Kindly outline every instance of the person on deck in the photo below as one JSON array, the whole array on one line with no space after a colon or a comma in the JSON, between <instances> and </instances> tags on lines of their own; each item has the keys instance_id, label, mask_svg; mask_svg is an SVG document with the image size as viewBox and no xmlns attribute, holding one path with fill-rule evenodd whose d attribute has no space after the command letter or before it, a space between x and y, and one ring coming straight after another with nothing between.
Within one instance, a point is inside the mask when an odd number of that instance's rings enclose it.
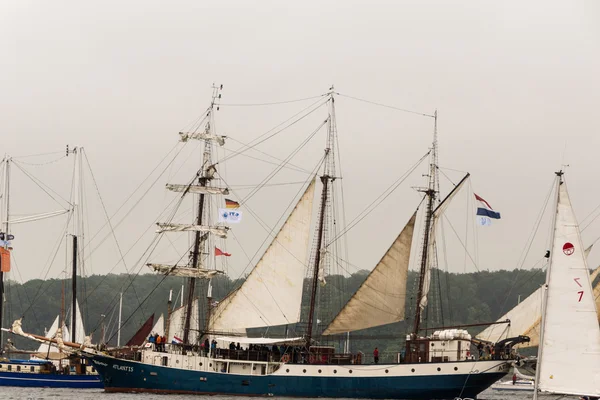
<instances>
[{"instance_id":1,"label":"person on deck","mask_svg":"<svg viewBox=\"0 0 600 400\"><path fill-rule=\"evenodd\" d=\"M210 349L210 346L209 339L207 338L205 338L204 345L205 356L209 356L208 355Z\"/></svg>"},{"instance_id":2,"label":"person on deck","mask_svg":"<svg viewBox=\"0 0 600 400\"><path fill-rule=\"evenodd\" d=\"M162 345L161 347L162 337L157 335L156 340L156 351L162 351Z\"/></svg>"},{"instance_id":3,"label":"person on deck","mask_svg":"<svg viewBox=\"0 0 600 400\"><path fill-rule=\"evenodd\" d=\"M373 353L374 358L374 362L376 365L379 361L379 352L377 347L376 347Z\"/></svg>"}]
</instances>

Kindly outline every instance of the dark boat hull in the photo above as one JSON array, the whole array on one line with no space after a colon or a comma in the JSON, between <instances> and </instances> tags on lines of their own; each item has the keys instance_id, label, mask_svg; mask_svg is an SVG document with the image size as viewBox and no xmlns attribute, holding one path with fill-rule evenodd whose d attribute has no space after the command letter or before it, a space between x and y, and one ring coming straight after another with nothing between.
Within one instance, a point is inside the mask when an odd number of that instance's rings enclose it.
<instances>
[{"instance_id":1,"label":"dark boat hull","mask_svg":"<svg viewBox=\"0 0 600 400\"><path fill-rule=\"evenodd\" d=\"M374 365L369 367L374 372L376 367L378 376L350 376L349 368L360 366L336 366L341 371L347 372L346 376L284 375L280 374L260 375L249 375L189 370L159 366L101 356L94 355L88 357L104 380L105 390L109 392L133 392L256 396L355 398L388 399L452 399L456 397L475 397L505 375L504 368L494 367L494 372L465 371L465 373L455 373L428 375L384 376L388 369L398 368L398 365ZM415 368L423 368L421 364Z\"/></svg>"},{"instance_id":2,"label":"dark boat hull","mask_svg":"<svg viewBox=\"0 0 600 400\"><path fill-rule=\"evenodd\" d=\"M49 374L32 373L10 372L0 372L0 386L33 387L65 388L84 389L100 389L104 387L99 375L71 375Z\"/></svg>"}]
</instances>

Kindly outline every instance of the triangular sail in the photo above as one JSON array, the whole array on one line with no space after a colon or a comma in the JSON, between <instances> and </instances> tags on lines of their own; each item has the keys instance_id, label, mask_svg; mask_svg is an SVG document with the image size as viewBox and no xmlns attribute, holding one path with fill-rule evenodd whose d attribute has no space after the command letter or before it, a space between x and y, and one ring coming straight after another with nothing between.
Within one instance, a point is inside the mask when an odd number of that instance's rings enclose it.
<instances>
[{"instance_id":1,"label":"triangular sail","mask_svg":"<svg viewBox=\"0 0 600 400\"><path fill-rule=\"evenodd\" d=\"M217 305L211 312L210 327L212 331L228 332L248 328L270 326L294 323L299 321L305 267L308 250L315 183L313 179L278 233L257 264L240 287Z\"/></svg>"},{"instance_id":2,"label":"triangular sail","mask_svg":"<svg viewBox=\"0 0 600 400\"><path fill-rule=\"evenodd\" d=\"M148 319L128 341L125 346L141 346L148 337L152 331L152 327L154 320L154 313Z\"/></svg>"},{"instance_id":3,"label":"triangular sail","mask_svg":"<svg viewBox=\"0 0 600 400\"><path fill-rule=\"evenodd\" d=\"M184 334L185 315L187 308L186 304L172 311L169 318L169 336L167 339L168 343L182 343ZM199 323L199 303L198 298L194 298L192 305L192 308L190 320L189 343L193 344L197 342L199 331L198 333Z\"/></svg>"},{"instance_id":4,"label":"triangular sail","mask_svg":"<svg viewBox=\"0 0 600 400\"><path fill-rule=\"evenodd\" d=\"M542 327L542 338L538 353L537 385L543 391L561 394L582 395L600 395L600 335L593 292L578 225L568 195L566 184L559 182L557 207L550 263L548 267L546 283L546 297Z\"/></svg>"},{"instance_id":5,"label":"triangular sail","mask_svg":"<svg viewBox=\"0 0 600 400\"><path fill-rule=\"evenodd\" d=\"M56 333L58 329L60 316L57 316L54 321L49 330L46 332L45 337L49 338L53 338ZM50 348L50 352L57 352L59 351L57 347L53 346L49 347L50 346L46 343L42 343L38 349L38 353L47 353Z\"/></svg>"},{"instance_id":6,"label":"triangular sail","mask_svg":"<svg viewBox=\"0 0 600 400\"><path fill-rule=\"evenodd\" d=\"M520 335L524 335L530 337L530 342L520 344L517 346L521 348L528 347L534 347L539 345L540 326L541 320L542 288L540 287L525 299L518 304L511 310L498 319L498 322L507 320L510 320L510 324L501 324L491 325L483 331L477 335L477 339L488 341L495 343L507 337L514 337ZM600 272L600 266L599 265L589 278L592 283ZM600 282L594 290L600 292ZM600 307L597 306L599 321L600 319ZM585 255L589 254L587 249Z\"/></svg>"},{"instance_id":7,"label":"triangular sail","mask_svg":"<svg viewBox=\"0 0 600 400\"><path fill-rule=\"evenodd\" d=\"M488 326L487 328L476 336L478 339L495 343L505 338L521 335L529 336L531 341L518 346L525 347L537 346L539 342L539 333L533 334L534 331L539 331L539 324L541 316L542 293L542 288L539 288L508 312L497 320L500 321L510 320L510 324L497 324Z\"/></svg>"},{"instance_id":8,"label":"triangular sail","mask_svg":"<svg viewBox=\"0 0 600 400\"><path fill-rule=\"evenodd\" d=\"M413 235L416 216L416 211L406 225L379 262L356 292L323 333L325 335L336 334L389 324L403 320L405 316L406 284Z\"/></svg>"},{"instance_id":9,"label":"triangular sail","mask_svg":"<svg viewBox=\"0 0 600 400\"><path fill-rule=\"evenodd\" d=\"M160 336L164 336L165 334L165 329L164 316L162 313L152 328L152 332L154 332L160 335Z\"/></svg>"}]
</instances>

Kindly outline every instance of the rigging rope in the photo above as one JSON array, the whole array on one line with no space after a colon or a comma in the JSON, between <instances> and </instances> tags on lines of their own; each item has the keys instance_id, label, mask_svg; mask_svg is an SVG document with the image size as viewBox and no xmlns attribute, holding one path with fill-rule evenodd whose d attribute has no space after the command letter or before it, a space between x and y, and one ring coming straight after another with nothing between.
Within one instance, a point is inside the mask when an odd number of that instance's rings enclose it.
<instances>
[{"instance_id":1,"label":"rigging rope","mask_svg":"<svg viewBox=\"0 0 600 400\"><path fill-rule=\"evenodd\" d=\"M420 112L412 110L406 109L401 108L380 103L348 95L342 94L338 92L335 92L337 95L348 98L378 106L404 112L423 116L433 118L435 118L435 116L430 114Z\"/></svg>"},{"instance_id":2,"label":"rigging rope","mask_svg":"<svg viewBox=\"0 0 600 400\"><path fill-rule=\"evenodd\" d=\"M329 93L325 93L317 96L303 98L291 100L273 102L259 103L237 103L239 104L221 103L218 105L222 106L238 107L251 106L262 106L277 105L286 104L305 101L324 97L329 95Z\"/></svg>"},{"instance_id":3,"label":"rigging rope","mask_svg":"<svg viewBox=\"0 0 600 400\"><path fill-rule=\"evenodd\" d=\"M350 223L346 229L345 229L331 240L323 247L327 248L341 237L347 233L359 223L375 209L374 205L378 205L390 196L410 175L430 153L429 151L424 155L393 183L379 196L372 202L360 213Z\"/></svg>"},{"instance_id":4,"label":"rigging rope","mask_svg":"<svg viewBox=\"0 0 600 400\"><path fill-rule=\"evenodd\" d=\"M226 156L219 162L222 163L253 148L262 143L272 138L280 133L286 129L294 125L313 113L328 102L329 100L322 101L320 99L307 107L266 132L259 136L255 139L246 147L240 150L235 154L228 156ZM313 109L298 118L286 126L270 134L272 132L292 119L301 114L305 111L312 107Z\"/></svg>"}]
</instances>

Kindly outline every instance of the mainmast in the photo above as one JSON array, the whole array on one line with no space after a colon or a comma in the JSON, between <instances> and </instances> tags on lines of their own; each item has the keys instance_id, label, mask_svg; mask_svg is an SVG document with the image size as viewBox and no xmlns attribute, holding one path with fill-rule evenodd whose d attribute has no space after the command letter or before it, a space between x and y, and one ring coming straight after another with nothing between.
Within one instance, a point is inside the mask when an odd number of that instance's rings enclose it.
<instances>
[{"instance_id":1,"label":"mainmast","mask_svg":"<svg viewBox=\"0 0 600 400\"><path fill-rule=\"evenodd\" d=\"M334 157L333 150L336 131L335 110L333 85L330 90L330 108L328 120L328 131L325 151L323 175L320 178L322 183L321 204L319 212L317 232L317 244L314 257L312 282L310 288L310 304L308 318L308 324L306 338L307 345L310 346L313 332L313 325L318 285L319 281L324 281L324 265L322 265L322 256L326 250L323 247L325 231L325 226L327 206L330 187L335 179Z\"/></svg>"},{"instance_id":2,"label":"mainmast","mask_svg":"<svg viewBox=\"0 0 600 400\"><path fill-rule=\"evenodd\" d=\"M437 150L437 109L434 114L434 130L433 141L430 156L430 160L428 178L428 186L420 191L425 192L426 199L425 222L422 247L421 252L421 257L418 292L413 332L413 337L417 338L420 327L421 317L421 312L425 306L422 302L425 290L425 285L429 284L426 280L428 265L428 254L433 217L433 212L436 198L439 191L437 175L438 175L437 166L438 159Z\"/></svg>"}]
</instances>

